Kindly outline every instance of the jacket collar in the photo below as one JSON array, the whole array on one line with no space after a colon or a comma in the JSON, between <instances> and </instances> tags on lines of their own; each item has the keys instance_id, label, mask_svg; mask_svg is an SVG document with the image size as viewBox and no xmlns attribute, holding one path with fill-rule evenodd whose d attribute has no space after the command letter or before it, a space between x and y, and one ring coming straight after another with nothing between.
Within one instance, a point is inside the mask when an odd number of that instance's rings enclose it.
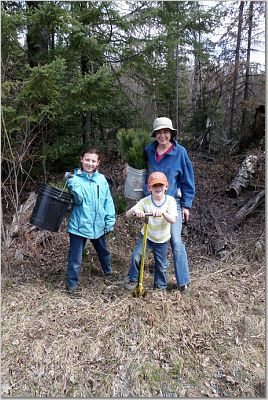
<instances>
[{"instance_id":1,"label":"jacket collar","mask_svg":"<svg viewBox=\"0 0 268 400\"><path fill-rule=\"evenodd\" d=\"M151 152L155 152L158 144L157 140L153 141L150 145L149 143L148 149L152 150L151 151ZM171 139L171 143L175 145L174 146L172 150L168 153L166 154L169 155L173 155L176 151L175 149L178 145L177 141L176 141L173 139Z\"/></svg>"},{"instance_id":2,"label":"jacket collar","mask_svg":"<svg viewBox=\"0 0 268 400\"><path fill-rule=\"evenodd\" d=\"M84 177L82 178L89 179L93 179L93 180L98 177L97 176L99 173L97 169L96 169L92 175L89 175L89 173L83 171L79 168L78 168L74 170L74 175Z\"/></svg>"}]
</instances>

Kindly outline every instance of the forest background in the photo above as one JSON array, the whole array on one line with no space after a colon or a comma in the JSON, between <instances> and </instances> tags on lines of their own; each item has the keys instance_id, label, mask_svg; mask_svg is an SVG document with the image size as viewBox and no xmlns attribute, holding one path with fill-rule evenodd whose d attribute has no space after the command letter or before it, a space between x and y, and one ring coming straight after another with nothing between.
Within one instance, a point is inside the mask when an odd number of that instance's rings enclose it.
<instances>
[{"instance_id":1,"label":"forest background","mask_svg":"<svg viewBox=\"0 0 268 400\"><path fill-rule=\"evenodd\" d=\"M2 396L118 397L127 396L204 397L234 396L264 397L264 284L264 216L263 203L239 228L235 219L236 212L264 187L265 66L257 56L264 51L265 1L225 1L221 2L175 1L1 1L1 80L2 110L1 117L2 263L2 292L4 296L2 319ZM188 301L172 289L161 301L153 292L146 301L133 301L118 283L125 274L129 257L140 227L124 220L126 203L123 194L124 164L118 149L117 132L123 128L145 129L150 135L153 119L160 116L169 116L178 130L178 139L189 151L196 172L197 196L191 213L192 223L188 243L192 281L192 294ZM63 287L68 241L65 222L58 233L43 232L29 225L28 201L41 182L63 185L63 173L79 165L79 153L85 145L98 146L102 154L101 170L108 179L117 208L117 229L108 240L112 251L117 282L105 283L98 269L94 251L87 250L93 269L94 281L87 287L85 271L81 276L83 300L76 302L67 298ZM235 199L227 199L225 191L247 154L255 154L259 161L253 183ZM219 238L225 242L220 260L213 251ZM146 269L145 283L153 278Z\"/></svg>"},{"instance_id":2,"label":"forest background","mask_svg":"<svg viewBox=\"0 0 268 400\"><path fill-rule=\"evenodd\" d=\"M182 144L190 146L203 136L209 117L213 133L210 146L213 151L241 150L249 135L249 127L253 123L255 108L264 103L265 74L263 65L255 61L257 53L264 50L264 22L265 2L211 2L184 1L171 2L22 2L2 1L1 5L2 31L1 45L2 59L1 75L2 81L2 158L3 196L17 210L21 190L26 182L40 175L46 180L51 172L62 171L76 164L81 148L88 143L98 145L102 152L113 152L118 128L144 128L150 131L153 118L166 114L173 120Z\"/></svg>"}]
</instances>

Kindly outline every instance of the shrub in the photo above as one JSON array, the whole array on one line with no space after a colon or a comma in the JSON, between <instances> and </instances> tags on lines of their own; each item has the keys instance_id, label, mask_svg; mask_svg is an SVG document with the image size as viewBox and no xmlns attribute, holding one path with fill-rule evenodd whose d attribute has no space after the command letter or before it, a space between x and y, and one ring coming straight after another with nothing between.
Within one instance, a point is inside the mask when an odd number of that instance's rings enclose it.
<instances>
[{"instance_id":1,"label":"shrub","mask_svg":"<svg viewBox=\"0 0 268 400\"><path fill-rule=\"evenodd\" d=\"M145 153L144 148L153 140L147 132L143 130L125 129L120 129L118 132L117 137L119 144L119 150L122 157L127 164L132 167L138 169L147 169L147 162Z\"/></svg>"},{"instance_id":2,"label":"shrub","mask_svg":"<svg viewBox=\"0 0 268 400\"><path fill-rule=\"evenodd\" d=\"M116 214L118 215L122 214L126 211L127 205L127 199L123 196L118 193L115 193L112 195L115 206Z\"/></svg>"}]
</instances>

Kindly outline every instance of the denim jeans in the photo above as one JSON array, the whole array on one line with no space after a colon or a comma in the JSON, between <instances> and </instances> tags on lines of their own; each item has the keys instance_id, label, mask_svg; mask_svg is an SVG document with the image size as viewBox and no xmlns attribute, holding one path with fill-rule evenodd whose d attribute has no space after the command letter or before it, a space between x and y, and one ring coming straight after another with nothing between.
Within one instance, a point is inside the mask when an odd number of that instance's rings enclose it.
<instances>
[{"instance_id":1,"label":"denim jeans","mask_svg":"<svg viewBox=\"0 0 268 400\"><path fill-rule=\"evenodd\" d=\"M179 287L184 285L188 285L190 281L188 263L187 255L186 251L185 246L182 241L181 233L182 229L182 216L181 209L179 201L176 200L177 202L178 217L177 218L175 224L171 224L171 239L170 239L173 257L174 268L177 284Z\"/></svg>"},{"instance_id":2,"label":"denim jeans","mask_svg":"<svg viewBox=\"0 0 268 400\"><path fill-rule=\"evenodd\" d=\"M147 238L146 249L147 253L150 247L153 251L155 263L154 274L154 288L162 289L166 289L167 285L167 270L169 265L167 257L168 249L168 242L160 243L156 243L151 241ZM144 235L140 234L138 241L134 249L131 257L131 261L129 269L128 276L129 281L137 282L138 281L142 252L142 248L143 236Z\"/></svg>"},{"instance_id":3,"label":"denim jeans","mask_svg":"<svg viewBox=\"0 0 268 400\"><path fill-rule=\"evenodd\" d=\"M68 256L68 262L66 284L68 288L77 287L79 280L80 269L82 261L83 253L84 248L87 241L87 238L72 234L69 234L70 240L70 244ZM101 264L104 274L106 274L112 271L111 262L111 254L107 249L105 235L103 235L97 239L89 239L93 245L98 255L99 260Z\"/></svg>"}]
</instances>

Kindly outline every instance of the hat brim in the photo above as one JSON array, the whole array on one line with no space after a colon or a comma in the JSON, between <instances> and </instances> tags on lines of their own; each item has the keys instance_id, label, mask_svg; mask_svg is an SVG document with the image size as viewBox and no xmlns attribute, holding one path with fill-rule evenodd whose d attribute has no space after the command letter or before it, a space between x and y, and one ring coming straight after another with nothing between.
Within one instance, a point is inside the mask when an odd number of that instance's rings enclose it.
<instances>
[{"instance_id":1,"label":"hat brim","mask_svg":"<svg viewBox=\"0 0 268 400\"><path fill-rule=\"evenodd\" d=\"M176 136L177 134L177 129L172 129L168 127L166 125L158 127L158 129L153 131L151 135L151 137L155 137L156 136L156 132L159 130L164 129L170 129L171 133L172 131L173 136Z\"/></svg>"},{"instance_id":2,"label":"hat brim","mask_svg":"<svg viewBox=\"0 0 268 400\"><path fill-rule=\"evenodd\" d=\"M157 180L152 183L148 184L149 187L153 186L157 184L165 185L168 186L168 183L166 182L164 182L160 180Z\"/></svg>"}]
</instances>

